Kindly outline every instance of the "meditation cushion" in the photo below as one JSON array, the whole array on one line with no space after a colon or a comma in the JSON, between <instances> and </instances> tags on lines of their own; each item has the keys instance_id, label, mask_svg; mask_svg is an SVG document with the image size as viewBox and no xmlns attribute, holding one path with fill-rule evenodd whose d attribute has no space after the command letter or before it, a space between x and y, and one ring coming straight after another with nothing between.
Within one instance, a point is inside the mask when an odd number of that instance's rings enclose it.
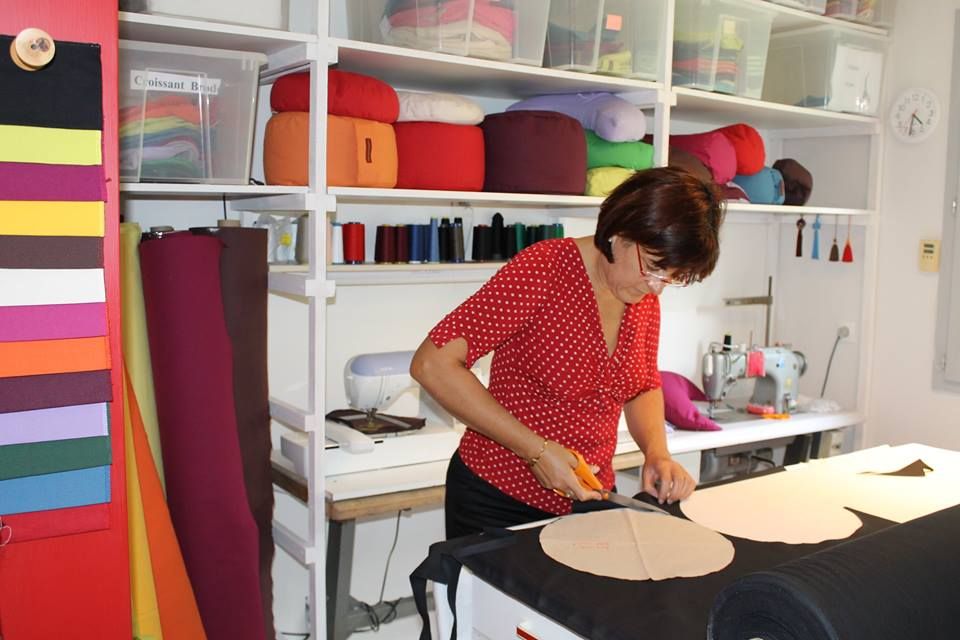
<instances>
[{"instance_id":1,"label":"meditation cushion","mask_svg":"<svg viewBox=\"0 0 960 640\"><path fill-rule=\"evenodd\" d=\"M691 153L699 159L710 171L714 181L721 185L731 181L736 174L737 162L735 147L724 134L714 131L695 134L670 136L670 143L671 150L675 148Z\"/></svg>"},{"instance_id":2,"label":"meditation cushion","mask_svg":"<svg viewBox=\"0 0 960 640\"><path fill-rule=\"evenodd\" d=\"M399 104L396 92L391 86L373 77L332 69L328 69L328 114L364 119L387 123L395 123L399 110ZM276 112L298 111L307 112L311 111L309 74L305 72L285 75L275 81L271 90L271 109Z\"/></svg>"},{"instance_id":3,"label":"meditation cushion","mask_svg":"<svg viewBox=\"0 0 960 640\"><path fill-rule=\"evenodd\" d=\"M595 196L606 197L623 182L633 176L635 172L633 169L613 166L590 168L587 173L585 195L590 196Z\"/></svg>"},{"instance_id":4,"label":"meditation cushion","mask_svg":"<svg viewBox=\"0 0 960 640\"><path fill-rule=\"evenodd\" d=\"M738 175L732 180L745 191L750 202L756 204L768 204L779 205L784 203L785 195L783 178L778 170L770 168L765 168L752 175Z\"/></svg>"},{"instance_id":5,"label":"meditation cushion","mask_svg":"<svg viewBox=\"0 0 960 640\"><path fill-rule=\"evenodd\" d=\"M593 131L586 130L587 152L587 168L612 167L621 167L636 170L647 169L653 167L653 146L641 141L627 142L611 142L596 135Z\"/></svg>"},{"instance_id":6,"label":"meditation cushion","mask_svg":"<svg viewBox=\"0 0 960 640\"><path fill-rule=\"evenodd\" d=\"M765 146L762 138L756 129L746 124L735 124L715 130L724 135L734 147L736 153L737 163L736 173L740 175L752 175L762 170L765 162Z\"/></svg>"},{"instance_id":7,"label":"meditation cushion","mask_svg":"<svg viewBox=\"0 0 960 640\"><path fill-rule=\"evenodd\" d=\"M813 178L809 171L794 159L781 159L774 163L773 168L779 170L783 177L785 188L785 205L802 205L807 202L812 192Z\"/></svg>"},{"instance_id":8,"label":"meditation cushion","mask_svg":"<svg viewBox=\"0 0 960 640\"><path fill-rule=\"evenodd\" d=\"M703 431L717 431L722 429L712 420L700 413L692 401L706 401L705 395L695 384L682 375L666 371L660 372L666 420L679 429Z\"/></svg>"},{"instance_id":9,"label":"meditation cushion","mask_svg":"<svg viewBox=\"0 0 960 640\"><path fill-rule=\"evenodd\" d=\"M580 94L562 94L538 96L521 101L508 107L507 112L524 110L551 111L562 113L578 120L584 129L592 130L603 139L613 142L641 141L646 131L646 119L639 107L610 93L582 93Z\"/></svg>"},{"instance_id":10,"label":"meditation cushion","mask_svg":"<svg viewBox=\"0 0 960 640\"><path fill-rule=\"evenodd\" d=\"M484 184L484 138L482 130L476 126L457 125L433 122L399 122L394 125L399 162L397 180L397 188L466 191L480 191Z\"/></svg>"},{"instance_id":11,"label":"meditation cushion","mask_svg":"<svg viewBox=\"0 0 960 640\"><path fill-rule=\"evenodd\" d=\"M586 140L583 128L577 120L564 114L547 111L528 111L522 110L488 115L481 125L484 134L485 154L485 170L484 191L576 195L583 195L586 181Z\"/></svg>"},{"instance_id":12,"label":"meditation cushion","mask_svg":"<svg viewBox=\"0 0 960 640\"><path fill-rule=\"evenodd\" d=\"M373 187L392 188L397 184L397 148L393 127L388 124L367 120L337 116L327 116L328 151L327 156L327 181L329 186ZM309 129L309 112L284 112L273 115L267 123L264 142L264 170L267 183L285 185L308 185Z\"/></svg>"},{"instance_id":13,"label":"meditation cushion","mask_svg":"<svg viewBox=\"0 0 960 640\"><path fill-rule=\"evenodd\" d=\"M445 93L417 93L405 91L398 91L399 111L397 122L408 122L412 121L435 122L462 125L476 125L483 121L484 115L483 109L474 101L462 96Z\"/></svg>"}]
</instances>

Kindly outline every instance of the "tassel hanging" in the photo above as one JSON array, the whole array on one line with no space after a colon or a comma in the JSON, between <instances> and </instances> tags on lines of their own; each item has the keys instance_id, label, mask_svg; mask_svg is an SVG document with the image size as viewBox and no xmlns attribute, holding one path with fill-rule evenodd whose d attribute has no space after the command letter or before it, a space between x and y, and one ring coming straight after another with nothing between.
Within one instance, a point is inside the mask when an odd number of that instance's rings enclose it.
<instances>
[{"instance_id":1,"label":"tassel hanging","mask_svg":"<svg viewBox=\"0 0 960 640\"><path fill-rule=\"evenodd\" d=\"M842 261L846 263L851 263L854 261L851 241L851 230L852 218L848 217L848 225L847 236L843 252Z\"/></svg>"},{"instance_id":2,"label":"tassel hanging","mask_svg":"<svg viewBox=\"0 0 960 640\"><path fill-rule=\"evenodd\" d=\"M796 223L797 228L796 249L795 253L796 257L802 257L803 253L803 229L807 225L802 214Z\"/></svg>"},{"instance_id":3,"label":"tassel hanging","mask_svg":"<svg viewBox=\"0 0 960 640\"><path fill-rule=\"evenodd\" d=\"M820 260L819 249L819 234L822 225L820 221L820 214L817 214L812 227L814 231L813 242L811 257L814 260Z\"/></svg>"},{"instance_id":4,"label":"tassel hanging","mask_svg":"<svg viewBox=\"0 0 960 640\"><path fill-rule=\"evenodd\" d=\"M835 216L835 220L834 235L832 244L829 255L829 261L833 262L837 262L840 258L839 254L839 250L837 242L838 224L838 216Z\"/></svg>"}]
</instances>

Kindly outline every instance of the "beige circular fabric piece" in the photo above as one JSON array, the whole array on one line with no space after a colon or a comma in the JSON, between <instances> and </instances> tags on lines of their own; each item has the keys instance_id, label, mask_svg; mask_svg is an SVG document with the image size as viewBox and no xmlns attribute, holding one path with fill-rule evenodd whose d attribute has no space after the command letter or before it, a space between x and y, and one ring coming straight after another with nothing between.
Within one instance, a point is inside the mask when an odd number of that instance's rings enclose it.
<instances>
[{"instance_id":1,"label":"beige circular fabric piece","mask_svg":"<svg viewBox=\"0 0 960 640\"><path fill-rule=\"evenodd\" d=\"M571 568L600 576L631 580L661 580L679 577L698 577L721 570L733 560L734 548L731 542L718 533L684 519L655 513L643 513L630 509L613 509L564 517L544 527L540 535L541 546L549 557Z\"/></svg>"}]
</instances>

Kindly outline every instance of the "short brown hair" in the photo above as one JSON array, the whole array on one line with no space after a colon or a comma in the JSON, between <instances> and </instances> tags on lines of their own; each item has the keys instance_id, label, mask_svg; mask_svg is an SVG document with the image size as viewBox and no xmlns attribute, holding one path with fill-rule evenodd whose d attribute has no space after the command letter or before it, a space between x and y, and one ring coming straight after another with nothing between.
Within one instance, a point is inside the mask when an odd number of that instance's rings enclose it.
<instances>
[{"instance_id":1,"label":"short brown hair","mask_svg":"<svg viewBox=\"0 0 960 640\"><path fill-rule=\"evenodd\" d=\"M724 217L724 205L722 197L714 184L702 180L684 169L673 167L661 167L637 172L613 191L601 205L593 244L606 256L609 262L613 262L611 239L615 236L621 236L637 243L649 254L656 269L675 271L678 280L700 281L713 272L719 255L719 229Z\"/></svg>"}]
</instances>

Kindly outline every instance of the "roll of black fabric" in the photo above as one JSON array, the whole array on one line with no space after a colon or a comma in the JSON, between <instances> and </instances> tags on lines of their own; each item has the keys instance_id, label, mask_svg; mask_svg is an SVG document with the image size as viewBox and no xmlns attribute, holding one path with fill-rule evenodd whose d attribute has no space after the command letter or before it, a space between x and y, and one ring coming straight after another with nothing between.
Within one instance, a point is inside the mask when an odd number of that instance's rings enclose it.
<instances>
[{"instance_id":1,"label":"roll of black fabric","mask_svg":"<svg viewBox=\"0 0 960 640\"><path fill-rule=\"evenodd\" d=\"M960 510L957 506L856 539L778 566L770 570L748 574L730 584L719 593L712 608L708 625L708 639L713 640L886 640L902 640L910 638L955 638L960 636L960 545Z\"/></svg>"}]
</instances>

